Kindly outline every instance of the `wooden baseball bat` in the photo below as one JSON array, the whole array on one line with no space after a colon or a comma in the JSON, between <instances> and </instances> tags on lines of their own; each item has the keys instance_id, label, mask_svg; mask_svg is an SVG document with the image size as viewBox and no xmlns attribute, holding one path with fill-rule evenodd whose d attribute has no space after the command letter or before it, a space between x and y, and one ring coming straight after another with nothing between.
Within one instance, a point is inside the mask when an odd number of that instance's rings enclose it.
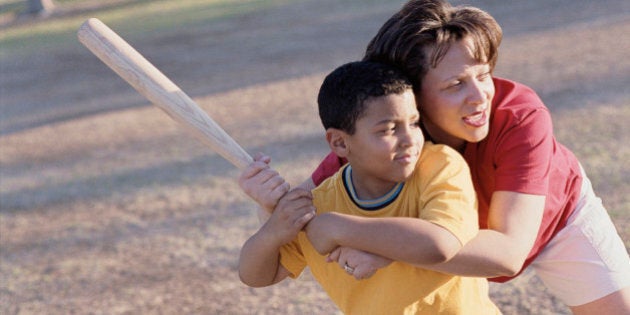
<instances>
[{"instance_id":1,"label":"wooden baseball bat","mask_svg":"<svg viewBox=\"0 0 630 315\"><path fill-rule=\"evenodd\" d=\"M241 170L252 162L251 156L211 118L185 93L116 33L98 19L90 18L82 24L77 33L79 41L110 68L150 101L164 111L201 141Z\"/></svg>"}]
</instances>

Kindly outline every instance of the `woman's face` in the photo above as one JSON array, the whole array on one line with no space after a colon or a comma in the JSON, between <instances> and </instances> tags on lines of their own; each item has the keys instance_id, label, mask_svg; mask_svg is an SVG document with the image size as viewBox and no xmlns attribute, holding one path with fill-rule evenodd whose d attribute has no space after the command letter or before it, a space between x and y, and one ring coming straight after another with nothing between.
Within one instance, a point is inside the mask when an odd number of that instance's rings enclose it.
<instances>
[{"instance_id":1,"label":"woman's face","mask_svg":"<svg viewBox=\"0 0 630 315\"><path fill-rule=\"evenodd\" d=\"M442 60L435 68L430 68L422 80L421 95L417 96L423 124L434 142L448 145L460 151L464 150L466 142L478 142L485 138L488 134L491 109L491 102L495 92L489 64L476 62L472 52L472 45L469 40L464 39L452 44Z\"/></svg>"}]
</instances>

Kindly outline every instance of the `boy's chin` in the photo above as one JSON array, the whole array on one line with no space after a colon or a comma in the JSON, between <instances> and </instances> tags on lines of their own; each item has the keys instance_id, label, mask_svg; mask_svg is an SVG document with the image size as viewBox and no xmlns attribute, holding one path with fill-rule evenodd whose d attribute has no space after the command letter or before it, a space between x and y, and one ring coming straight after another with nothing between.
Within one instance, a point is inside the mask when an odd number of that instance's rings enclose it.
<instances>
[{"instance_id":1,"label":"boy's chin","mask_svg":"<svg viewBox=\"0 0 630 315\"><path fill-rule=\"evenodd\" d=\"M410 169L401 171L396 177L395 182L404 182L408 180L412 177L414 171L414 167Z\"/></svg>"}]
</instances>

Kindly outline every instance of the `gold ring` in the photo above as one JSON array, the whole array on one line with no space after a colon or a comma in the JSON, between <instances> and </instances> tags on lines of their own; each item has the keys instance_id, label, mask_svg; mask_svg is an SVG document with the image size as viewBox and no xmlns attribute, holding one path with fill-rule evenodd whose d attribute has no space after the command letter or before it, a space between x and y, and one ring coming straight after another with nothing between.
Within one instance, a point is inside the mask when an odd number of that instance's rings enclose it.
<instances>
[{"instance_id":1,"label":"gold ring","mask_svg":"<svg viewBox=\"0 0 630 315\"><path fill-rule=\"evenodd\" d=\"M347 273L352 275L354 272L354 268L349 266L346 262L344 265L344 269Z\"/></svg>"}]
</instances>

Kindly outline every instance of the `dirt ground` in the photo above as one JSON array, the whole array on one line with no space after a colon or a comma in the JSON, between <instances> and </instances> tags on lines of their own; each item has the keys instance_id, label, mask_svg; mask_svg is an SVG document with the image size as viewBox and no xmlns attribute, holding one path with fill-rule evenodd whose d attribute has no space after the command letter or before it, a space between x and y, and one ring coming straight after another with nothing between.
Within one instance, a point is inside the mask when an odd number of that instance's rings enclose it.
<instances>
[{"instance_id":1,"label":"dirt ground","mask_svg":"<svg viewBox=\"0 0 630 315\"><path fill-rule=\"evenodd\" d=\"M82 47L77 45L51 51L28 51L0 58L0 314L333 314L338 312L309 275L265 289L251 289L240 283L236 269L240 245L258 227L253 204L238 188L236 169L188 135L158 109L152 106ZM136 34L127 39L219 122L249 152L266 152L274 158L273 165L294 185L306 178L327 152L316 111L316 92L325 74L342 63L360 58L367 42L380 26L403 3L399 1L365 1L307 0L290 2L257 12L148 36ZM629 109L630 63L627 36L630 32L630 2L620 0L582 1L565 0L505 1L468 1L493 13L506 32L496 75L517 79L535 88L552 111L557 137L577 154L607 206L628 248L630 241L630 151ZM566 308L549 294L534 275L528 272L510 283L491 286L492 298L506 314L569 314Z\"/></svg>"}]
</instances>

